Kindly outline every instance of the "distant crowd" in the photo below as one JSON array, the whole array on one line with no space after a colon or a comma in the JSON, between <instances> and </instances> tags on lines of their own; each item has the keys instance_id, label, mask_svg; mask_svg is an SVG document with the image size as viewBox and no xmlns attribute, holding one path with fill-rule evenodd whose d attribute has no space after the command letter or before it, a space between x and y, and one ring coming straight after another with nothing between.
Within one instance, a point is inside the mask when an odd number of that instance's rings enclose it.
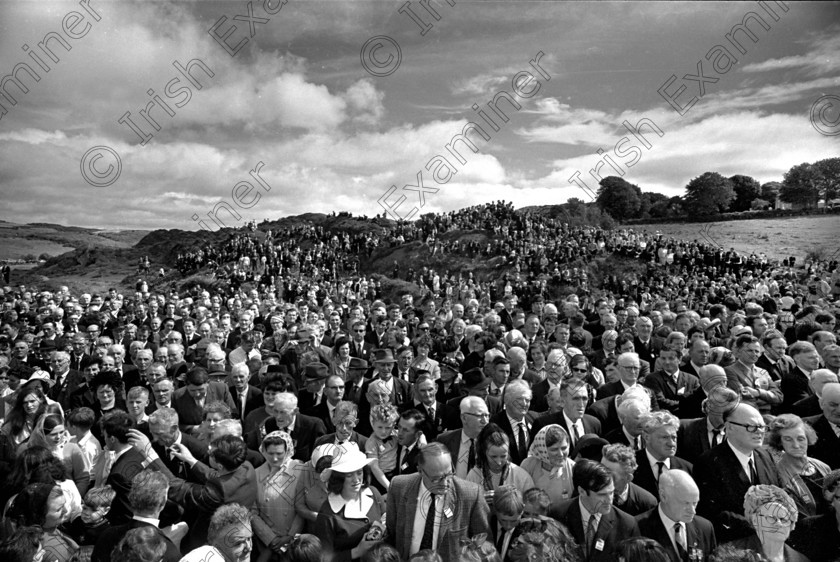
<instances>
[{"instance_id":1,"label":"distant crowd","mask_svg":"<svg viewBox=\"0 0 840 562\"><path fill-rule=\"evenodd\" d=\"M20 285L2 288L0 318L0 483L0 559L28 561L400 561L521 560L570 561L839 560L840 549L840 348L837 344L840 277L837 261L800 264L632 231L573 227L498 202L354 235L306 225L276 232L244 227L217 246L209 244L181 254L173 267L185 273L209 268L229 286L217 293L195 286L161 294L141 278L134 293L73 294L65 287L53 292ZM409 242L425 243L433 253L457 253L499 264L500 275L490 279L396 263L390 275L410 281L412 289L393 300L383 298L381 283L358 273L375 251ZM585 276L588 262L610 254L623 255L644 264L644 275L609 274L598 288ZM489 242L458 242L446 234L455 231L490 230ZM560 299L550 296L558 285L570 293Z\"/></svg>"}]
</instances>

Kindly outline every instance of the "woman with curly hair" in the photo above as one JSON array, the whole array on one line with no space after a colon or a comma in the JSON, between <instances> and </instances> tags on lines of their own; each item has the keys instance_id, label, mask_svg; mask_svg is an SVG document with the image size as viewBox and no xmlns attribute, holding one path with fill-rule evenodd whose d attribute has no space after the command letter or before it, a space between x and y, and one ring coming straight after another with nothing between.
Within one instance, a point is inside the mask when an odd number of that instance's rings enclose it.
<instances>
[{"instance_id":1,"label":"woman with curly hair","mask_svg":"<svg viewBox=\"0 0 840 562\"><path fill-rule=\"evenodd\" d=\"M466 480L479 484L485 492L485 499L492 506L495 489L499 486L507 484L514 485L522 492L534 487L533 479L526 471L509 460L509 438L501 428L494 423L490 423L478 434L475 459L477 465L467 473Z\"/></svg>"},{"instance_id":2,"label":"woman with curly hair","mask_svg":"<svg viewBox=\"0 0 840 562\"><path fill-rule=\"evenodd\" d=\"M777 459L777 467L783 489L791 495L801 518L822 514L827 508L822 492L823 479L832 469L823 462L807 455L808 447L816 442L817 436L813 428L798 416L791 414L782 414L773 419L768 426L767 443Z\"/></svg>"},{"instance_id":3,"label":"woman with curly hair","mask_svg":"<svg viewBox=\"0 0 840 562\"><path fill-rule=\"evenodd\" d=\"M46 414L40 417L30 438L26 443L21 445L22 449L37 447L42 447L47 449L57 458L63 461L67 470L68 477L75 483L80 496L84 496L90 484L90 463L77 444L69 441L69 434L66 430L62 418L56 414Z\"/></svg>"},{"instance_id":4,"label":"woman with curly hair","mask_svg":"<svg viewBox=\"0 0 840 562\"><path fill-rule=\"evenodd\" d=\"M569 531L559 522L549 517L543 516L533 516L521 519L517 527L512 540L508 557L511 562L529 562L535 560L542 562L578 562L582 560L580 549Z\"/></svg>"},{"instance_id":5,"label":"woman with curly hair","mask_svg":"<svg viewBox=\"0 0 840 562\"><path fill-rule=\"evenodd\" d=\"M61 487L55 484L38 483L28 485L22 492L17 495L8 513L9 519L17 526L28 526L39 525L43 530L42 547L50 555L50 559L59 562L69 562L79 552L79 546L57 528L67 520L68 513L67 502Z\"/></svg>"},{"instance_id":6,"label":"woman with curly hair","mask_svg":"<svg viewBox=\"0 0 840 562\"><path fill-rule=\"evenodd\" d=\"M779 487L771 485L753 485L747 491L744 501L744 515L755 531L751 536L730 542L733 546L757 552L764 555L769 562L807 562L807 557L785 544L798 519L798 513L796 505L788 494Z\"/></svg>"},{"instance_id":7,"label":"woman with curly hair","mask_svg":"<svg viewBox=\"0 0 840 562\"><path fill-rule=\"evenodd\" d=\"M348 378L348 372L350 360L350 339L346 336L342 335L337 338L329 354L331 375L339 376L345 382Z\"/></svg>"},{"instance_id":8,"label":"woman with curly hair","mask_svg":"<svg viewBox=\"0 0 840 562\"><path fill-rule=\"evenodd\" d=\"M434 380L438 380L441 376L441 370L438 362L428 356L434 347L434 342L432 338L429 334L423 334L414 339L412 345L415 350L416 357L412 362L410 366L414 372L421 370L428 371Z\"/></svg>"}]
</instances>

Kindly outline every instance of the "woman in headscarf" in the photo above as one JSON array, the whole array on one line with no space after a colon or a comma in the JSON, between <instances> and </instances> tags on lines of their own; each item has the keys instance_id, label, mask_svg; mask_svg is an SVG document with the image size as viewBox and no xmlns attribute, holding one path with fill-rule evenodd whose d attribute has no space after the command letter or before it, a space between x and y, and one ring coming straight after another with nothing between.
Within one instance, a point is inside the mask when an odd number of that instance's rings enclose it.
<instances>
[{"instance_id":1,"label":"woman in headscarf","mask_svg":"<svg viewBox=\"0 0 840 562\"><path fill-rule=\"evenodd\" d=\"M569 458L570 441L568 435L563 427L557 424L552 424L542 428L537 434L529 450L528 456L521 464L521 468L527 472L532 478L536 487L541 489L548 493L552 504L572 497L574 490L574 486L572 482L572 470L575 462Z\"/></svg>"},{"instance_id":2,"label":"woman in headscarf","mask_svg":"<svg viewBox=\"0 0 840 562\"><path fill-rule=\"evenodd\" d=\"M281 549L303 530L304 521L295 510L296 497L302 493L299 477L303 463L292 458L294 454L294 443L289 434L283 431L272 431L263 440L259 450L267 462L256 469L257 491L257 501L252 510L252 528L257 539L256 544L259 562L266 562L277 558L283 553Z\"/></svg>"}]
</instances>

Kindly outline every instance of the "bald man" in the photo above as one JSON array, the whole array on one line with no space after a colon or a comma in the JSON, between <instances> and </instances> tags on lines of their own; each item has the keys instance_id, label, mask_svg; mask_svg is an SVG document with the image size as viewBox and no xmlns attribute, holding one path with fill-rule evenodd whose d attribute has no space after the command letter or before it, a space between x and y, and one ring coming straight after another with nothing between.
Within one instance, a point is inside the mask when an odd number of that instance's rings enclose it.
<instances>
[{"instance_id":1,"label":"bald man","mask_svg":"<svg viewBox=\"0 0 840 562\"><path fill-rule=\"evenodd\" d=\"M840 377L829 369L818 369L812 373L809 382L809 386L812 392L811 395L796 402L793 406L793 413L803 418L810 417L819 416L821 409L819 403L823 388L827 383L836 383L840 382Z\"/></svg>"},{"instance_id":2,"label":"bald man","mask_svg":"<svg viewBox=\"0 0 840 562\"><path fill-rule=\"evenodd\" d=\"M655 540L661 544L668 553L673 562L681 562L685 560L705 560L716 547L716 540L713 526L710 521L702 517L696 516L696 510L700 497L699 489L690 475L682 470L672 470L664 472L659 481L659 491L660 501L657 507L636 517L641 535Z\"/></svg>"}]
</instances>

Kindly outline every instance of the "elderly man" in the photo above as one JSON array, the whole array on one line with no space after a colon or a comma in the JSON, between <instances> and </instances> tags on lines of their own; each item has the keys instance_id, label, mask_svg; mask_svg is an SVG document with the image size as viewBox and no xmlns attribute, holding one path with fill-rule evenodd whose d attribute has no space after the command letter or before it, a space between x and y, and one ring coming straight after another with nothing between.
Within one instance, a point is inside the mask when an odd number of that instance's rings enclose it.
<instances>
[{"instance_id":1,"label":"elderly man","mask_svg":"<svg viewBox=\"0 0 840 562\"><path fill-rule=\"evenodd\" d=\"M569 373L568 361L565 354L562 349L555 348L550 350L546 358L546 379L533 385L533 397L532 410L539 412L544 412L547 408L547 396L550 389L559 387L562 381Z\"/></svg>"},{"instance_id":2,"label":"elderly man","mask_svg":"<svg viewBox=\"0 0 840 562\"><path fill-rule=\"evenodd\" d=\"M437 441L445 445L455 460L455 474L461 478L465 478L469 471L475 466L477 438L482 429L488 424L490 417L488 407L484 400L476 396L467 396L460 403L460 411L462 428L448 431L438 436Z\"/></svg>"},{"instance_id":3,"label":"elderly man","mask_svg":"<svg viewBox=\"0 0 840 562\"><path fill-rule=\"evenodd\" d=\"M693 464L704 453L725 440L725 427L723 416L740 404L740 397L734 390L722 385L711 388L709 397L703 401L702 410L703 416L693 419L681 420L678 436L678 449L682 458ZM707 366L707 368L716 367L718 366Z\"/></svg>"},{"instance_id":4,"label":"elderly man","mask_svg":"<svg viewBox=\"0 0 840 562\"><path fill-rule=\"evenodd\" d=\"M328 444L343 445L348 442L356 444L360 451L364 451L367 441L367 437L358 433L355 429L358 424L358 405L349 401L340 401L332 411L332 424L335 429L335 433L330 433L318 438L315 442L313 450L324 444Z\"/></svg>"},{"instance_id":5,"label":"elderly man","mask_svg":"<svg viewBox=\"0 0 840 562\"><path fill-rule=\"evenodd\" d=\"M832 332L821 330L812 334L810 339L820 356L820 366L824 366L825 355L824 351L827 346L837 345L837 340L835 335Z\"/></svg>"},{"instance_id":6,"label":"elderly man","mask_svg":"<svg viewBox=\"0 0 840 562\"><path fill-rule=\"evenodd\" d=\"M836 383L840 382L840 377L836 374L828 369L817 369L811 373L809 384L810 395L796 402L792 407L792 413L803 418L819 416L821 409L819 402L822 392L824 386L829 383Z\"/></svg>"},{"instance_id":7,"label":"elderly man","mask_svg":"<svg viewBox=\"0 0 840 562\"><path fill-rule=\"evenodd\" d=\"M84 380L80 372L70 370L70 355L62 351L57 351L52 353L50 360L50 364L52 371L52 378L54 382L49 392L49 397L62 405L63 408L68 409L69 403L69 398Z\"/></svg>"},{"instance_id":8,"label":"elderly man","mask_svg":"<svg viewBox=\"0 0 840 562\"><path fill-rule=\"evenodd\" d=\"M716 535L722 543L750 535L753 530L744 516L744 497L749 486L760 484L780 485L780 479L775 463L767 450L762 447L766 426L760 412L752 405L742 403L724 415L726 440L700 456L694 466L694 472L698 477L697 483L701 493L698 512L714 522Z\"/></svg>"},{"instance_id":9,"label":"elderly man","mask_svg":"<svg viewBox=\"0 0 840 562\"><path fill-rule=\"evenodd\" d=\"M775 381L773 381L768 372L756 366L756 362L762 353L762 348L758 339L748 334L737 337L733 351L737 361L725 368L728 386L737 392L740 392L742 401L754 405L761 413L769 413L771 408L782 404L783 399L782 392Z\"/></svg>"},{"instance_id":10,"label":"elderly man","mask_svg":"<svg viewBox=\"0 0 840 562\"><path fill-rule=\"evenodd\" d=\"M272 405L266 409L272 416L246 435L246 441L250 449L258 450L264 436L273 431L280 430L288 432L296 444L294 458L305 462L309 461L316 439L328 433L322 421L316 418L299 413L297 397L289 392L282 392L277 394Z\"/></svg>"},{"instance_id":11,"label":"elderly man","mask_svg":"<svg viewBox=\"0 0 840 562\"><path fill-rule=\"evenodd\" d=\"M493 539L493 535L489 522L489 508L479 486L453 475L452 471L453 463L449 451L439 443L431 443L421 449L418 460L418 473L394 477L389 491L386 512L387 541L395 546L402 559L408 559L410 555L424 549L435 550L445 560L457 560L461 552L461 542L482 533Z\"/></svg>"},{"instance_id":12,"label":"elderly man","mask_svg":"<svg viewBox=\"0 0 840 562\"><path fill-rule=\"evenodd\" d=\"M252 551L253 533L251 523L250 508L234 503L219 506L213 514L207 529L208 544L198 546L183 557L180 562L245 562L249 560Z\"/></svg>"},{"instance_id":13,"label":"elderly man","mask_svg":"<svg viewBox=\"0 0 840 562\"><path fill-rule=\"evenodd\" d=\"M395 363L393 352L390 348L376 350L373 357L373 361L375 370L375 374L372 380L379 380L383 382L390 395L390 402L396 406L399 407L410 402L411 398L410 385L407 381L395 378L392 370ZM360 411L369 410L371 404L366 400L368 381L361 391L364 397L360 403Z\"/></svg>"},{"instance_id":14,"label":"elderly man","mask_svg":"<svg viewBox=\"0 0 840 562\"><path fill-rule=\"evenodd\" d=\"M191 436L183 434L179 428L179 420L177 412L172 408L161 408L152 413L149 417L148 427L152 440L152 446L165 466L177 477L192 482L202 482L202 477L191 472L190 467L176 456L173 451L173 447L180 444L188 448L195 458L206 463L207 449L206 445Z\"/></svg>"},{"instance_id":15,"label":"elderly man","mask_svg":"<svg viewBox=\"0 0 840 562\"><path fill-rule=\"evenodd\" d=\"M306 414L319 419L324 422L327 431L331 433L335 432L336 428L333 422L333 413L338 403L343 399L345 388L345 383L341 377L333 375L327 377L322 389L322 397L319 404L312 406L305 410L301 410ZM322 366L321 364L316 364Z\"/></svg>"},{"instance_id":16,"label":"elderly man","mask_svg":"<svg viewBox=\"0 0 840 562\"><path fill-rule=\"evenodd\" d=\"M444 409L444 405L436 400L437 387L435 382L432 378L431 374L426 371L423 371L418 374L414 384L414 397L412 407L424 415L425 419L421 428L428 441L435 440L439 433L443 432ZM403 411L411 408L409 407L404 407Z\"/></svg>"},{"instance_id":17,"label":"elderly man","mask_svg":"<svg viewBox=\"0 0 840 562\"><path fill-rule=\"evenodd\" d=\"M663 474L670 470L682 470L690 474L692 470L692 464L676 456L677 451L678 433L680 425L678 418L665 411L649 413L642 423L642 427L644 438L644 449L637 452L636 457L639 466L634 479L635 483L658 498L658 484Z\"/></svg>"},{"instance_id":18,"label":"elderly man","mask_svg":"<svg viewBox=\"0 0 840 562\"><path fill-rule=\"evenodd\" d=\"M632 482L639 465L636 459L636 455L631 448L620 444L603 445L601 463L612 472L615 489L613 505L631 516L636 516L656 507L657 500L654 495Z\"/></svg>"},{"instance_id":19,"label":"elderly man","mask_svg":"<svg viewBox=\"0 0 840 562\"><path fill-rule=\"evenodd\" d=\"M687 560L705 560L716 547L716 539L712 522L694 514L700 498L699 489L690 475L681 471L668 471L660 478L658 491L660 499L658 507L636 517L641 535L656 540L666 550L672 562L683 562Z\"/></svg>"},{"instance_id":20,"label":"elderly man","mask_svg":"<svg viewBox=\"0 0 840 562\"><path fill-rule=\"evenodd\" d=\"M699 377L699 370L708 363L711 353L711 349L710 345L707 341L700 339L694 339L691 343L686 357L681 365L680 370L684 371Z\"/></svg>"},{"instance_id":21,"label":"elderly man","mask_svg":"<svg viewBox=\"0 0 840 562\"><path fill-rule=\"evenodd\" d=\"M250 370L246 364L238 364L232 367L230 377L232 384L227 387L236 405L240 421L244 421L249 414L263 405L263 392L258 388L249 384L251 376Z\"/></svg>"},{"instance_id":22,"label":"elderly man","mask_svg":"<svg viewBox=\"0 0 840 562\"><path fill-rule=\"evenodd\" d=\"M819 368L820 357L817 350L813 344L803 341L798 341L790 346L789 352L795 366L781 378L780 388L784 396L782 411L791 412L794 404L812 395L812 391L809 384L812 372Z\"/></svg>"},{"instance_id":23,"label":"elderly man","mask_svg":"<svg viewBox=\"0 0 840 562\"><path fill-rule=\"evenodd\" d=\"M603 436L609 443L617 443L629 446L635 451L639 451L643 448L641 433L642 435L643 423L650 411L650 403L635 397L623 399L617 404L617 414L621 425Z\"/></svg>"},{"instance_id":24,"label":"elderly man","mask_svg":"<svg viewBox=\"0 0 840 562\"><path fill-rule=\"evenodd\" d=\"M690 396L700 388L700 381L695 375L679 370L680 358L680 351L666 346L660 350L659 363L662 368L645 378L644 385L653 391L659 406L679 417L684 417L681 411L682 405L686 398Z\"/></svg>"},{"instance_id":25,"label":"elderly man","mask_svg":"<svg viewBox=\"0 0 840 562\"><path fill-rule=\"evenodd\" d=\"M150 387L152 381L150 377L150 368L153 362L154 354L152 350L148 349L138 349L132 358L133 367L127 367L124 372L123 379L126 387L130 388L134 386L143 386Z\"/></svg>"},{"instance_id":26,"label":"elderly man","mask_svg":"<svg viewBox=\"0 0 840 562\"><path fill-rule=\"evenodd\" d=\"M617 395L622 393L629 388L635 386L638 382L640 370L640 363L639 356L633 352L621 353L618 357L618 362L619 380L610 383L606 383L599 387L597 391L597 395L599 399Z\"/></svg>"},{"instance_id":27,"label":"elderly man","mask_svg":"<svg viewBox=\"0 0 840 562\"><path fill-rule=\"evenodd\" d=\"M510 447L510 459L514 464L519 464L527 457L530 440L533 436L532 425L535 420L534 414L529 411L532 395L530 388L527 382L518 379L509 382L506 386L503 398L504 409L493 416L491 421L500 427L508 436Z\"/></svg>"},{"instance_id":28,"label":"elderly man","mask_svg":"<svg viewBox=\"0 0 840 562\"><path fill-rule=\"evenodd\" d=\"M787 347L787 343L782 333L775 330L767 330L761 339L763 352L757 361L756 366L766 370L774 381L781 381L795 366L794 360L786 354Z\"/></svg>"},{"instance_id":29,"label":"elderly man","mask_svg":"<svg viewBox=\"0 0 840 562\"><path fill-rule=\"evenodd\" d=\"M840 419L840 383L828 383L823 386L819 404L823 414L805 419L813 428L817 434L817 442L810 446L808 450L809 455L823 461L833 469L840 468Z\"/></svg>"},{"instance_id":30,"label":"elderly man","mask_svg":"<svg viewBox=\"0 0 840 562\"><path fill-rule=\"evenodd\" d=\"M553 424L561 425L566 431L570 438L570 448L574 446L584 434L601 434L601 422L595 417L585 413L589 398L589 386L586 382L573 378L562 381L559 390L560 403L562 407L561 411L541 416L535 420L531 434L536 435L543 427Z\"/></svg>"},{"instance_id":31,"label":"elderly man","mask_svg":"<svg viewBox=\"0 0 840 562\"><path fill-rule=\"evenodd\" d=\"M644 360L654 366L656 358L656 351L651 339L653 330L653 323L650 317L637 317L635 325L637 335L633 339L634 348L640 359Z\"/></svg>"}]
</instances>

